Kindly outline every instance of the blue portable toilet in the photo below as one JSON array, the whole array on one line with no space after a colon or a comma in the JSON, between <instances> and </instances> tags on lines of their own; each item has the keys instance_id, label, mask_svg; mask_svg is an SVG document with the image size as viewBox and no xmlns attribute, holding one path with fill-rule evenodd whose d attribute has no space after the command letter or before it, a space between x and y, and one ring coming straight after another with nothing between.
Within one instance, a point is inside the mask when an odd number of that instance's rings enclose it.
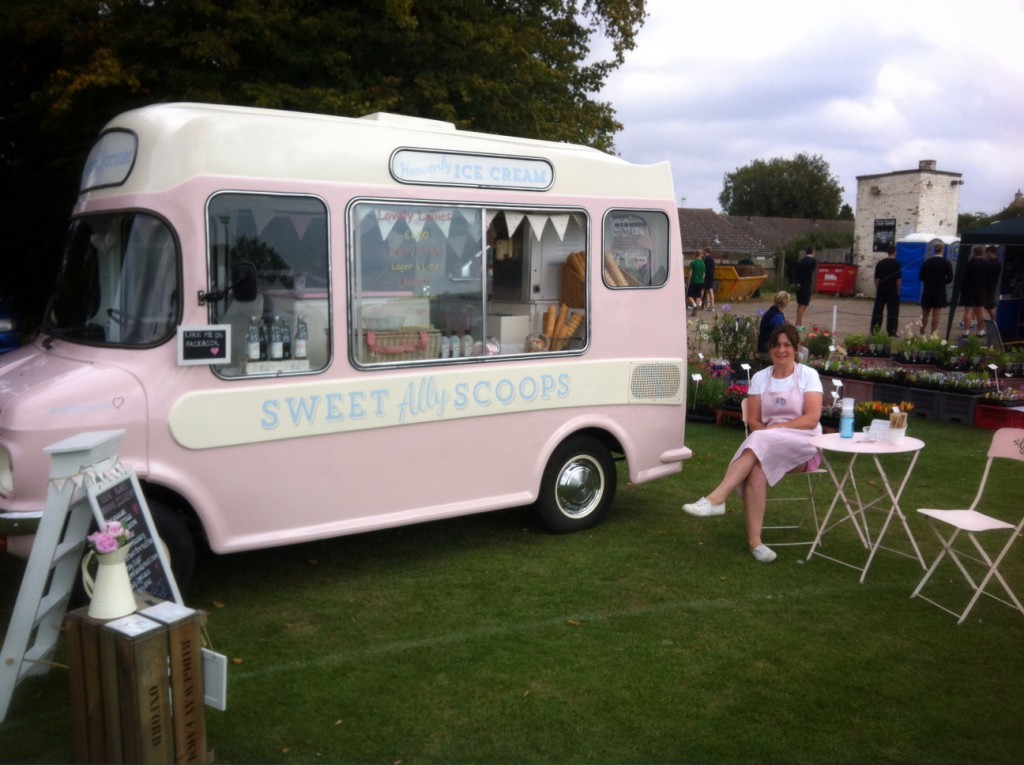
<instances>
[{"instance_id":1,"label":"blue portable toilet","mask_svg":"<svg viewBox=\"0 0 1024 765\"><path fill-rule=\"evenodd\" d=\"M937 235L925 233L914 233L897 240L896 245L897 251L896 256L902 267L902 283L899 301L910 303L920 303L922 287L919 277L919 270L924 260L932 255L935 243L943 244L945 258L955 266L959 244L959 237L947 235ZM948 300L952 285L946 287Z\"/></svg>"}]
</instances>

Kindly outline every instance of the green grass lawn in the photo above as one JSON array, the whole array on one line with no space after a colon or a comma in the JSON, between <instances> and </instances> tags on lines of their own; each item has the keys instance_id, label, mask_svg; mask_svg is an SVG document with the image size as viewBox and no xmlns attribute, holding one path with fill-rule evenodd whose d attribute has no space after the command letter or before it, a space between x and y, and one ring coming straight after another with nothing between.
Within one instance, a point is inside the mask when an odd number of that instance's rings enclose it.
<instances>
[{"instance_id":1,"label":"green grass lawn","mask_svg":"<svg viewBox=\"0 0 1024 765\"><path fill-rule=\"evenodd\" d=\"M776 762L811 763L1020 763L1024 757L1024 615L985 598L961 627L952 616L909 596L923 572L912 559L880 551L863 585L854 570L820 558L804 563L805 548L780 548L777 563L757 564L747 552L740 504L731 499L726 517L697 520L679 508L714 486L742 435L740 428L690 425L686 441L696 454L679 476L639 487L621 481L616 506L603 526L582 534L555 537L538 529L519 511L501 512L261 552L201 558L187 602L208 611L213 647L231 658L227 712L207 711L208 742L219 762L487 763ZM938 546L914 508L966 505L978 484L991 432L915 419L909 433L927 442L902 503L929 562ZM7 762L68 762L72 756L66 671L57 669L22 684L0 733L0 760ZM1012 515L1020 510L1020 468L995 474L993 512ZM9 620L23 564L0 555L0 624ZM828 541L830 551L855 561L866 554L847 528ZM1024 544L1003 565L1011 580L1024 583ZM935 593L966 599L949 568Z\"/></svg>"}]
</instances>

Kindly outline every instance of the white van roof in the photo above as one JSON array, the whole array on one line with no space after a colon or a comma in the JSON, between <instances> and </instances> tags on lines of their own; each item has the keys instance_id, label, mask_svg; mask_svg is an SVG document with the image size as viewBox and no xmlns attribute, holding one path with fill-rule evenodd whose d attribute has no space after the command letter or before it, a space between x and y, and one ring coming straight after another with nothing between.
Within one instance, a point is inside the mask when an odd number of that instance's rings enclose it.
<instances>
[{"instance_id":1,"label":"white van roof","mask_svg":"<svg viewBox=\"0 0 1024 765\"><path fill-rule=\"evenodd\" d=\"M103 132L118 129L133 132L139 140L133 169L123 184L87 191L83 199L172 188L192 178L207 176L238 177L398 186L389 169L392 156L397 149L407 149L503 157L521 157L547 160L553 168L551 186L537 197L562 195L660 200L675 200L669 164L635 165L590 147L458 130L452 123L384 113L352 118L235 106L188 103L157 104L124 113L107 123Z\"/></svg>"}]
</instances>

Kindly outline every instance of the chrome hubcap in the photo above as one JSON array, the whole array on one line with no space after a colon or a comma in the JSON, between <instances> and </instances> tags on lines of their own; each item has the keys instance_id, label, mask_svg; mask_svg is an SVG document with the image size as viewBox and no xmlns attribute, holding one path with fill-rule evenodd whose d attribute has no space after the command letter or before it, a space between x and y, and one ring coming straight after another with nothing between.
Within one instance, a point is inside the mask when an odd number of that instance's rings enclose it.
<instances>
[{"instance_id":1,"label":"chrome hubcap","mask_svg":"<svg viewBox=\"0 0 1024 765\"><path fill-rule=\"evenodd\" d=\"M603 494L604 478L600 465L589 456L580 456L567 463L560 473L557 488L557 502L562 513L571 518L583 517L592 512L599 502Z\"/></svg>"}]
</instances>

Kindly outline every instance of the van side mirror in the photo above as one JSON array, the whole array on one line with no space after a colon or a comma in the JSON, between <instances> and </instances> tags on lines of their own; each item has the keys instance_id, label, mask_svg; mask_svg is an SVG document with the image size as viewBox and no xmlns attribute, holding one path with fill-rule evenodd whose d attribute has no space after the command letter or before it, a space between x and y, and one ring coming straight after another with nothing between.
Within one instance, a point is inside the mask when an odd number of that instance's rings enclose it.
<instances>
[{"instance_id":1,"label":"van side mirror","mask_svg":"<svg viewBox=\"0 0 1024 765\"><path fill-rule=\"evenodd\" d=\"M229 288L234 300L246 303L253 302L258 294L257 274L255 265L248 261L240 261L233 264L231 268L231 284Z\"/></svg>"},{"instance_id":2,"label":"van side mirror","mask_svg":"<svg viewBox=\"0 0 1024 765\"><path fill-rule=\"evenodd\" d=\"M251 261L239 261L231 265L230 282L225 289L212 292L200 290L197 295L198 302L200 306L224 300L230 295L234 300L245 303L254 302L258 294L258 285L256 267Z\"/></svg>"}]
</instances>

